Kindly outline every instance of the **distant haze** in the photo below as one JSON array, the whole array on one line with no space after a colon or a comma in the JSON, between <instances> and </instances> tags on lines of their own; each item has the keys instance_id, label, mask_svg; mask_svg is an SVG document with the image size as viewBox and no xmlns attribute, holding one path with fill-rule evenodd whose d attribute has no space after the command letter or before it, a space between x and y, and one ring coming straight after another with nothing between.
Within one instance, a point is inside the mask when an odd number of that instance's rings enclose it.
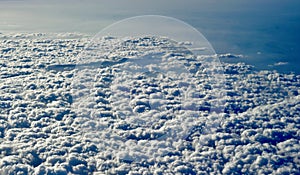
<instances>
[{"instance_id":1,"label":"distant haze","mask_svg":"<svg viewBox=\"0 0 300 175\"><path fill-rule=\"evenodd\" d=\"M81 32L93 35L108 25L125 18L134 16L147 14L171 16L184 21L195 27L204 34L214 47L217 53L225 53L244 54L243 58L234 61L243 61L255 65L261 69L276 69L280 71L287 72L293 71L299 73L300 60L298 55L300 54L299 42L300 38L299 34L300 28L300 1L294 0L279 1L281 0L250 1L230 0L226 1L214 0L205 0L201 1L197 0L183 1L179 0L167 1L163 1L155 0L151 1L129 0L107 0L101 1L73 0L51 1L17 0L13 1L5 0L0 0L0 32L4 33L9 32ZM284 62L288 64L276 64L280 62Z\"/></svg>"}]
</instances>

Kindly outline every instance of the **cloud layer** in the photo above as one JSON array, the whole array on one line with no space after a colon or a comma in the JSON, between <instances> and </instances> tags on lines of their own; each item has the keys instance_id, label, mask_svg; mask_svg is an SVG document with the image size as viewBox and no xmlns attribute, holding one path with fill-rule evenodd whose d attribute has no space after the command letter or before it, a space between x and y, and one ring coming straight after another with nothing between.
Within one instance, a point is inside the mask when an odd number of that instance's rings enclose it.
<instances>
[{"instance_id":1,"label":"cloud layer","mask_svg":"<svg viewBox=\"0 0 300 175\"><path fill-rule=\"evenodd\" d=\"M100 117L96 120L85 117L89 110L78 113L74 107L74 94L72 84L79 69L71 66L75 64L75 58L83 49L89 41L85 38L67 34L63 36L47 36L39 34L2 35L0 42L0 136L0 173L5 174L89 174L93 172L119 174L165 174L169 173L196 174L206 173L221 174L245 173L256 174L299 174L299 154L300 150L299 135L299 111L300 100L299 96L300 76L292 74L281 74L274 71L254 71L252 66L241 63L233 64L223 63L225 80L224 89L226 94L221 98L225 100L222 120L213 132L203 132L200 119L188 136L176 142L158 140L154 142L146 142L151 138L155 139L165 133L160 127L170 128L180 121L167 115L157 116L152 128L145 129L139 126L134 126L116 115L117 110L112 107L111 90L107 83L113 79L111 71L118 69L119 64L114 67L99 67L94 70L99 73L98 81L93 86L96 99L94 103L83 103L83 108L92 106L100 110ZM214 115L207 113L205 108L212 99L209 94L213 89L212 84L206 84L207 79L202 77L197 84L206 94L197 94L202 107L201 118L214 121ZM147 106L142 96L153 91L153 98L160 95L155 86L143 87L138 85L135 91L140 92L139 96L135 95L131 104L135 107L145 107L137 110L145 110ZM149 159L140 158L141 162L131 161L146 154L138 154L144 148L155 155ZM166 93L170 99L177 95L176 89L169 88ZM82 129L89 127L96 132L88 132L83 138ZM126 87L115 84L115 90L126 92ZM152 107L166 104L153 100ZM116 61L113 56L108 56L109 63ZM202 72L201 68L194 67L194 72ZM175 108L177 103L172 103L170 108ZM197 60L190 67L196 66Z\"/></svg>"}]
</instances>

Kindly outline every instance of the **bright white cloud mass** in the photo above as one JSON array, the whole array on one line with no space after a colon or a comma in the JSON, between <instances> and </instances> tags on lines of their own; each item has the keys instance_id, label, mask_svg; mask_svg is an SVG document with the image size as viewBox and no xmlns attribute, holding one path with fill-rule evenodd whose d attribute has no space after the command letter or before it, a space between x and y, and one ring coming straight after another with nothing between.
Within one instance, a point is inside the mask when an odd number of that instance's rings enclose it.
<instances>
[{"instance_id":1,"label":"bright white cloud mass","mask_svg":"<svg viewBox=\"0 0 300 175\"><path fill-rule=\"evenodd\" d=\"M295 0L279 1L243 1L231 0L224 2L213 0L169 1L109 0L101 1L72 0L54 1L18 0L12 1L0 0L0 175L30 174L39 175L96 174L247 174L300 174L300 112L299 25L299 2ZM115 25L115 30L105 30L93 37L100 30L118 20L133 16L144 15L164 15L178 18L190 24L205 35L211 43L193 29L188 30L172 23L161 21L147 28L130 23ZM151 36L157 32L164 30L163 36Z\"/></svg>"},{"instance_id":2,"label":"bright white cloud mass","mask_svg":"<svg viewBox=\"0 0 300 175\"><path fill-rule=\"evenodd\" d=\"M186 137L182 137L178 142L155 139L162 135L173 126L181 126L175 123L178 119L171 115L159 113L153 125L146 128L129 120L125 120L117 112L126 112L127 106L117 108L111 103L112 97L110 85L119 66L126 63L120 62L113 67L101 66L94 69L98 74L98 82L92 86L90 93L95 93L95 101L91 103L79 102L82 106L98 108L100 113L95 115L97 119L81 116L72 105L74 103L72 82L78 70L74 65L75 58L90 41L85 35L71 34L46 36L45 34L28 34L6 35L1 34L0 110L0 150L1 154L0 169L2 174L89 174L93 172L117 174L164 174L168 173L195 174L207 173L220 174L246 173L255 174L299 174L299 151L300 147L299 138L299 96L300 76L293 74L282 74L271 71L254 71L252 66L241 63L223 63L225 80L224 111L221 121L213 132L205 132L201 124L202 120L195 120L195 125ZM166 103L157 102L173 110L178 109L176 87L171 87L172 82L154 85L147 77L135 79L136 88L131 90L132 98L128 102L140 112L147 110L146 94L158 97L161 92L167 96ZM214 98L211 93L214 85L205 83L209 80L204 77L197 79L200 90L198 98L200 116L206 120L215 118L209 111ZM150 40L146 38L138 40L127 40L124 44L139 45L140 49L150 47L156 52L155 47L159 40ZM200 66L193 72L201 77L201 62L194 61L190 62L191 69L196 66ZM116 51L106 58L115 62L115 55L133 54ZM181 52L181 55L166 55L169 60L174 57L188 56ZM127 87L115 86L125 94ZM95 131L94 133L89 130L82 135L82 131L88 127ZM146 155L155 155L152 157L143 157ZM108 36L107 41L114 40ZM146 148L147 154L141 148ZM146 141L153 138L153 142ZM112 101L116 103L121 101ZM143 160L138 162L134 160Z\"/></svg>"}]
</instances>

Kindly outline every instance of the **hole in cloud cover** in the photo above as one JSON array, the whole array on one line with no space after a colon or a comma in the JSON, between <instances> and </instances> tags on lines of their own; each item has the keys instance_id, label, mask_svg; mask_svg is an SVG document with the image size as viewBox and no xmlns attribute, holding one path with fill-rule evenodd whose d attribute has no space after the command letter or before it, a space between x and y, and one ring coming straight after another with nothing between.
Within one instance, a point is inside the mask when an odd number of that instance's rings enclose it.
<instances>
[{"instance_id":1,"label":"hole in cloud cover","mask_svg":"<svg viewBox=\"0 0 300 175\"><path fill-rule=\"evenodd\" d=\"M214 50L210 44L202 34L194 28L183 22L173 18L161 16L139 16L126 19L111 25L99 32L77 58L76 73L72 84L73 92L73 108L80 118L83 136L97 143L99 149L122 161L148 161L162 155L173 154L188 140L199 132L199 145L206 134L215 132L222 120L223 106L223 74L222 67Z\"/></svg>"}]
</instances>

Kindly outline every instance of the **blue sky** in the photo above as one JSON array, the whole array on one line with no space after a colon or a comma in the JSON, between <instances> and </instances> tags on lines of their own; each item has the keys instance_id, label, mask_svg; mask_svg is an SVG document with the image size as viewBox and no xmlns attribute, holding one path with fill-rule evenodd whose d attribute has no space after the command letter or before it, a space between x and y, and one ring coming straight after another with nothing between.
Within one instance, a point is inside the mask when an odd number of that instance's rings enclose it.
<instances>
[{"instance_id":1,"label":"blue sky","mask_svg":"<svg viewBox=\"0 0 300 175\"><path fill-rule=\"evenodd\" d=\"M218 53L224 53L228 52L247 55L245 62L253 63L263 68L270 68L268 65L278 62L288 62L292 64L277 69L297 71L300 62L298 58L300 50L298 45L300 26L300 1L296 0L288 0L284 1L278 0L255 0L251 1L229 0L225 1L217 0L171 0L173 1L159 0L146 1L140 0L77 0L47 1L43 0L39 1L35 0L0 0L0 32L81 32L88 33L93 35L105 27L119 20L129 17L148 14L169 16L177 18L186 22L193 26L203 33L212 44Z\"/></svg>"},{"instance_id":2,"label":"blue sky","mask_svg":"<svg viewBox=\"0 0 300 175\"><path fill-rule=\"evenodd\" d=\"M228 0L225 2L217 0L193 0L183 1L179 0L165 1L155 0L151 1L135 0L102 0L98 1L94 0L77 0L47 1L43 0L39 1L35 0L0 0L0 20L1 28L8 24L11 29L22 30L32 30L41 31L45 30L52 31L74 31L97 32L102 27L124 18L138 15L153 14L171 16L185 21L196 27L204 29L213 25L224 25L213 28L213 30L222 30L222 28L234 27L238 26L242 29L246 23L258 25L283 18L299 14L300 4L295 0L288 0L283 2L278 0L266 0L261 2L257 0L251 1Z\"/></svg>"}]
</instances>

